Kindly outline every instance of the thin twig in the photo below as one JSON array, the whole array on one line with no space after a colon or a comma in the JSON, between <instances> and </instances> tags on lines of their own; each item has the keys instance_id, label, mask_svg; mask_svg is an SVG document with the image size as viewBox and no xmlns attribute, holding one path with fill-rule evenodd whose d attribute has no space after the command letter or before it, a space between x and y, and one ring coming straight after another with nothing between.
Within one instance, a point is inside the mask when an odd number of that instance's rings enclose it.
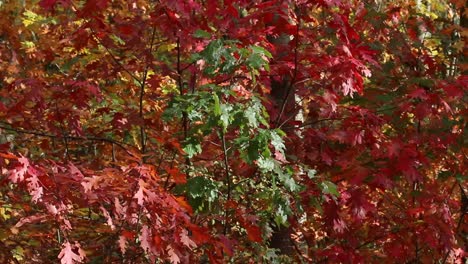
<instances>
[{"instance_id":1,"label":"thin twig","mask_svg":"<svg viewBox=\"0 0 468 264\"><path fill-rule=\"evenodd\" d=\"M287 101L291 93L294 89L294 84L296 81L298 69L298 55L299 39L300 21L298 21L296 35L295 39L296 43L295 42L294 57L294 70L293 75L291 81L290 81L286 91L286 95L284 97L281 105L281 109L276 121L276 127L278 127L280 123L281 119L286 107Z\"/></svg>"},{"instance_id":2,"label":"thin twig","mask_svg":"<svg viewBox=\"0 0 468 264\"><path fill-rule=\"evenodd\" d=\"M220 133L222 143L222 147L224 159L225 173L227 188L227 196L226 200L227 204L230 201L231 197L231 180L229 170L229 165L228 160L226 143L224 131L221 130ZM225 212L225 216L224 235L228 234L227 233L229 228L229 224L228 220L229 216L229 210L228 206L224 206L226 207Z\"/></svg>"},{"instance_id":3,"label":"thin twig","mask_svg":"<svg viewBox=\"0 0 468 264\"><path fill-rule=\"evenodd\" d=\"M126 143L120 142L110 139L91 136L72 136L64 134L60 135L55 135L40 131L33 131L21 129L12 128L2 124L0 124L0 129L4 129L4 130L16 132L16 133L32 135L42 137L47 137L53 139L59 139L63 140L65 138L68 140L77 140L98 141L105 142L114 144L118 146L122 149L129 153L128 149L123 145L134 147Z\"/></svg>"},{"instance_id":4,"label":"thin twig","mask_svg":"<svg viewBox=\"0 0 468 264\"><path fill-rule=\"evenodd\" d=\"M297 128L301 128L303 127L315 125L315 124L327 121L332 121L341 120L344 118L324 118L326 119L321 119L308 122L303 123L299 125L293 126L287 126L283 127L283 130Z\"/></svg>"},{"instance_id":5,"label":"thin twig","mask_svg":"<svg viewBox=\"0 0 468 264\"><path fill-rule=\"evenodd\" d=\"M172 169L174 164L175 158L177 153L174 149L173 154L169 168ZM167 175L164 185L164 189L167 189L169 182L171 174L169 173L167 173Z\"/></svg>"},{"instance_id":6,"label":"thin twig","mask_svg":"<svg viewBox=\"0 0 468 264\"><path fill-rule=\"evenodd\" d=\"M90 28L91 32L92 35L98 44L102 46L111 57L114 62L124 71L130 75L140 86L142 85L142 81L141 81L122 64L109 49L106 45L104 45L96 35L96 34L92 28Z\"/></svg>"},{"instance_id":7,"label":"thin twig","mask_svg":"<svg viewBox=\"0 0 468 264\"><path fill-rule=\"evenodd\" d=\"M150 64L147 60L146 64L143 78L140 87L139 108L139 116L141 120L142 124L140 127L140 138L141 150L142 154L145 154L146 150L146 139L145 124L143 112L143 102L145 91L145 87L147 79ZM152 57L152 53L155 37L156 31L156 27L154 24L153 27L151 38L149 52ZM143 163L145 160L145 156L143 156ZM149 62L152 62L152 58L151 61Z\"/></svg>"},{"instance_id":8,"label":"thin twig","mask_svg":"<svg viewBox=\"0 0 468 264\"><path fill-rule=\"evenodd\" d=\"M177 37L176 45L177 53L177 66L176 64L177 70L177 82L179 89L179 93L180 95L184 95L183 82L182 78L183 70L181 67L181 52L180 41L180 37ZM185 110L182 113L182 122L183 136L183 140L186 140L188 136L189 123L188 118L188 114ZM188 166L190 166L190 159L187 156L184 163Z\"/></svg>"}]
</instances>

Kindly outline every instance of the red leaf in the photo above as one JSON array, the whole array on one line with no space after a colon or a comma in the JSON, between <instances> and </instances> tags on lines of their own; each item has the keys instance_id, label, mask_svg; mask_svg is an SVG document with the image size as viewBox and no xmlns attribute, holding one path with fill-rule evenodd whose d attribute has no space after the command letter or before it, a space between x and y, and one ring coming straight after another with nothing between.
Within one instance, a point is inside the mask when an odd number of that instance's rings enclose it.
<instances>
[{"instance_id":1,"label":"red leaf","mask_svg":"<svg viewBox=\"0 0 468 264\"><path fill-rule=\"evenodd\" d=\"M146 189L144 187L145 184L144 181L140 180L139 183L139 188L137 192L134 196L133 198L137 199L137 201L138 205L143 206L143 203L145 199L145 195L144 193Z\"/></svg>"},{"instance_id":2,"label":"red leaf","mask_svg":"<svg viewBox=\"0 0 468 264\"><path fill-rule=\"evenodd\" d=\"M169 168L171 169L167 169L167 171L172 178L174 179L175 183L180 184L186 183L187 182L185 173L184 175L182 172L181 174L178 168Z\"/></svg>"},{"instance_id":3,"label":"red leaf","mask_svg":"<svg viewBox=\"0 0 468 264\"><path fill-rule=\"evenodd\" d=\"M458 87L457 86L452 84L448 84L448 85L443 86L443 88L447 95L453 97L459 97L463 96L463 90L462 90Z\"/></svg>"},{"instance_id":4,"label":"red leaf","mask_svg":"<svg viewBox=\"0 0 468 264\"><path fill-rule=\"evenodd\" d=\"M26 217L22 218L16 223L15 227L18 228L24 225L25 224L41 222L43 222L46 217L47 216L42 214L40 215L33 215Z\"/></svg>"},{"instance_id":5,"label":"red leaf","mask_svg":"<svg viewBox=\"0 0 468 264\"><path fill-rule=\"evenodd\" d=\"M417 216L421 213L425 211L425 209L421 207L417 207L419 208L412 208L407 210L407 213L412 216Z\"/></svg>"},{"instance_id":6,"label":"red leaf","mask_svg":"<svg viewBox=\"0 0 468 264\"><path fill-rule=\"evenodd\" d=\"M253 225L249 225L245 226L245 228L247 231L248 239L254 242L259 242L259 243L263 241L262 237L262 233L260 228L258 226Z\"/></svg>"},{"instance_id":7,"label":"red leaf","mask_svg":"<svg viewBox=\"0 0 468 264\"><path fill-rule=\"evenodd\" d=\"M43 8L48 11L54 11L55 6L59 3L63 5L65 7L69 6L70 2L70 0L41 0L39 3L39 5Z\"/></svg>"},{"instance_id":8,"label":"red leaf","mask_svg":"<svg viewBox=\"0 0 468 264\"><path fill-rule=\"evenodd\" d=\"M58 0L41 0L39 3L40 6L45 9L49 11L49 10L53 10L55 5Z\"/></svg>"},{"instance_id":9,"label":"red leaf","mask_svg":"<svg viewBox=\"0 0 468 264\"><path fill-rule=\"evenodd\" d=\"M192 209L193 210L191 206L186 202L188 201L185 201L184 197L180 197L182 196L178 197L175 197L175 199L180 206L185 209L190 213L192 213Z\"/></svg>"},{"instance_id":10,"label":"red leaf","mask_svg":"<svg viewBox=\"0 0 468 264\"><path fill-rule=\"evenodd\" d=\"M17 160L18 159L15 155L8 153L0 153L0 157L2 157L6 159L13 159Z\"/></svg>"},{"instance_id":11,"label":"red leaf","mask_svg":"<svg viewBox=\"0 0 468 264\"><path fill-rule=\"evenodd\" d=\"M119 24L118 29L122 34L126 35L130 35L135 32L135 30L132 25L120 25Z\"/></svg>"},{"instance_id":12,"label":"red leaf","mask_svg":"<svg viewBox=\"0 0 468 264\"><path fill-rule=\"evenodd\" d=\"M219 238L221 242L221 246L223 247L223 251L229 256L232 256L233 252L233 244L232 240L228 239L226 236L222 235L221 234Z\"/></svg>"},{"instance_id":13,"label":"red leaf","mask_svg":"<svg viewBox=\"0 0 468 264\"><path fill-rule=\"evenodd\" d=\"M170 260L172 264L175 264L180 263L180 259L178 255L176 254L174 249L170 246L167 247L167 248Z\"/></svg>"},{"instance_id":14,"label":"red leaf","mask_svg":"<svg viewBox=\"0 0 468 264\"><path fill-rule=\"evenodd\" d=\"M131 240L134 239L136 234L134 233L136 232L125 230L122 231L122 236L124 236L126 238Z\"/></svg>"},{"instance_id":15,"label":"red leaf","mask_svg":"<svg viewBox=\"0 0 468 264\"><path fill-rule=\"evenodd\" d=\"M120 235L122 236L119 236L118 244L120 249L123 255L124 253L125 255L126 249L126 245L127 239L124 235Z\"/></svg>"},{"instance_id":16,"label":"red leaf","mask_svg":"<svg viewBox=\"0 0 468 264\"><path fill-rule=\"evenodd\" d=\"M68 241L62 244L62 249L58 256L59 259L61 259L61 264L68 264L81 263L85 256L83 251L80 252L79 247L78 250L79 254L76 254L73 250L72 246Z\"/></svg>"},{"instance_id":17,"label":"red leaf","mask_svg":"<svg viewBox=\"0 0 468 264\"><path fill-rule=\"evenodd\" d=\"M190 225L190 227L189 227L192 233L192 239L198 244L202 244L208 242L210 239L209 231L205 228L194 225Z\"/></svg>"},{"instance_id":18,"label":"red leaf","mask_svg":"<svg viewBox=\"0 0 468 264\"><path fill-rule=\"evenodd\" d=\"M343 233L346 228L347 230L347 226L343 219L338 218L334 220L333 221L333 229L337 232L339 233Z\"/></svg>"},{"instance_id":19,"label":"red leaf","mask_svg":"<svg viewBox=\"0 0 468 264\"><path fill-rule=\"evenodd\" d=\"M151 243L150 230L148 227L149 226L144 225L141 229L141 234L139 235L140 245L142 249L146 252L150 252L151 247Z\"/></svg>"},{"instance_id":20,"label":"red leaf","mask_svg":"<svg viewBox=\"0 0 468 264\"><path fill-rule=\"evenodd\" d=\"M189 238L187 230L183 229L180 234L180 239L182 243L190 249L195 248L197 246L196 243Z\"/></svg>"},{"instance_id":21,"label":"red leaf","mask_svg":"<svg viewBox=\"0 0 468 264\"><path fill-rule=\"evenodd\" d=\"M101 12L106 8L108 4L108 0L87 0L86 4L80 12L83 16L89 16L89 15Z\"/></svg>"}]
</instances>

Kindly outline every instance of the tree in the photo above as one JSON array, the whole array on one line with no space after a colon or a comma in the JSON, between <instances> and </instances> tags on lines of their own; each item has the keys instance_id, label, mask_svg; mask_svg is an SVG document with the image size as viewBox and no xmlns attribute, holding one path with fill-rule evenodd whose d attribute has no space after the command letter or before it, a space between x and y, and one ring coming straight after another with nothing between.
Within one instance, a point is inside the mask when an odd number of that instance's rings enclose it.
<instances>
[{"instance_id":1,"label":"tree","mask_svg":"<svg viewBox=\"0 0 468 264\"><path fill-rule=\"evenodd\" d=\"M0 79L0 83L1 262L38 263L58 261L62 263L225 263L289 262L336 263L372 263L398 259L410 263L461 263L466 254L467 215L466 155L466 100L465 17L463 1L267 1L30 0L21 2L0 0Z\"/></svg>"}]
</instances>

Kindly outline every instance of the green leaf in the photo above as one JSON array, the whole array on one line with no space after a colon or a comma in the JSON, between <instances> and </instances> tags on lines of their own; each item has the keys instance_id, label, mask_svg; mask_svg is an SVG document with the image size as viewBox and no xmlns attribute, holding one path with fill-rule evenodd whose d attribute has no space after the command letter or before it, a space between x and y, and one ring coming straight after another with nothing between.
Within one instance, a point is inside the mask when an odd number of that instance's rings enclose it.
<instances>
[{"instance_id":1,"label":"green leaf","mask_svg":"<svg viewBox=\"0 0 468 264\"><path fill-rule=\"evenodd\" d=\"M278 176L279 179L286 189L291 192L295 192L299 190L301 186L297 184L293 177L293 172L289 167L283 168L275 161L276 162L274 171Z\"/></svg>"},{"instance_id":2,"label":"green leaf","mask_svg":"<svg viewBox=\"0 0 468 264\"><path fill-rule=\"evenodd\" d=\"M250 48L252 49L253 53L261 54L267 57L268 58L272 58L272 54L269 51L262 47L258 46L251 46Z\"/></svg>"},{"instance_id":3,"label":"green leaf","mask_svg":"<svg viewBox=\"0 0 468 264\"><path fill-rule=\"evenodd\" d=\"M192 140L192 142L188 144L186 144L183 148L184 152L186 153L189 158L191 158L197 154L199 154L203 151L202 150L200 143L195 140Z\"/></svg>"},{"instance_id":4,"label":"green leaf","mask_svg":"<svg viewBox=\"0 0 468 264\"><path fill-rule=\"evenodd\" d=\"M214 107L213 111L215 116L220 116L221 114L220 101L218 95L214 94L213 95L214 103Z\"/></svg>"},{"instance_id":5,"label":"green leaf","mask_svg":"<svg viewBox=\"0 0 468 264\"><path fill-rule=\"evenodd\" d=\"M274 170L275 168L275 160L271 158L267 158L261 157L257 160L257 164L260 169L264 172L270 172Z\"/></svg>"},{"instance_id":6,"label":"green leaf","mask_svg":"<svg viewBox=\"0 0 468 264\"><path fill-rule=\"evenodd\" d=\"M244 112L245 117L246 117L248 122L248 126L252 128L257 128L259 124L258 121L257 117L258 113L258 107L257 105L253 105L253 106L247 108Z\"/></svg>"},{"instance_id":7,"label":"green leaf","mask_svg":"<svg viewBox=\"0 0 468 264\"><path fill-rule=\"evenodd\" d=\"M211 34L209 32L199 29L198 29L194 32L193 36L196 38L203 38L207 39L211 38Z\"/></svg>"},{"instance_id":8,"label":"green leaf","mask_svg":"<svg viewBox=\"0 0 468 264\"><path fill-rule=\"evenodd\" d=\"M317 172L317 171L313 169L309 169L307 173L307 175L310 179L314 178Z\"/></svg>"},{"instance_id":9,"label":"green leaf","mask_svg":"<svg viewBox=\"0 0 468 264\"><path fill-rule=\"evenodd\" d=\"M246 61L247 65L252 69L254 69L254 73L252 77L253 77L259 73L255 70L259 70L262 68L266 69L264 70L269 70L268 58L272 58L272 56L270 52L263 48L258 46L250 46L250 47L252 51L250 55Z\"/></svg>"},{"instance_id":10,"label":"green leaf","mask_svg":"<svg viewBox=\"0 0 468 264\"><path fill-rule=\"evenodd\" d=\"M271 143L275 150L283 154L284 154L284 151L285 147L284 142L280 135L279 135L278 131L281 131L277 129L278 130L275 130L271 131Z\"/></svg>"},{"instance_id":11,"label":"green leaf","mask_svg":"<svg viewBox=\"0 0 468 264\"><path fill-rule=\"evenodd\" d=\"M339 197L340 195L340 194L337 189L337 186L333 183L329 181L323 181L320 185L320 187L323 193L333 195L331 196Z\"/></svg>"},{"instance_id":12,"label":"green leaf","mask_svg":"<svg viewBox=\"0 0 468 264\"><path fill-rule=\"evenodd\" d=\"M221 122L220 124L222 127L225 132L226 130L229 125L232 118L231 115L231 111L233 110L233 106L226 104L221 104L220 107L221 112L220 121Z\"/></svg>"},{"instance_id":13,"label":"green leaf","mask_svg":"<svg viewBox=\"0 0 468 264\"><path fill-rule=\"evenodd\" d=\"M185 185L190 204L195 209L200 211L209 206L218 199L218 187L216 183L210 179L203 177L198 176L193 178L188 179Z\"/></svg>"}]
</instances>

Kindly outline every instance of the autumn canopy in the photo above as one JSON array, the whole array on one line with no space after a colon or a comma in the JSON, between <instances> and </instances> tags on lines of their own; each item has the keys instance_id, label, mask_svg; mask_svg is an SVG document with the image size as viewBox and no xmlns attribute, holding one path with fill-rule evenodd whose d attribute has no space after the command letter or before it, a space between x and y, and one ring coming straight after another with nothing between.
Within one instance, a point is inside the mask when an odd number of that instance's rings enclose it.
<instances>
[{"instance_id":1,"label":"autumn canopy","mask_svg":"<svg viewBox=\"0 0 468 264\"><path fill-rule=\"evenodd\" d=\"M252 0L22 0L0 0L0 263L396 263L464 263L468 240L467 129L467 8L465 0Z\"/></svg>"}]
</instances>

